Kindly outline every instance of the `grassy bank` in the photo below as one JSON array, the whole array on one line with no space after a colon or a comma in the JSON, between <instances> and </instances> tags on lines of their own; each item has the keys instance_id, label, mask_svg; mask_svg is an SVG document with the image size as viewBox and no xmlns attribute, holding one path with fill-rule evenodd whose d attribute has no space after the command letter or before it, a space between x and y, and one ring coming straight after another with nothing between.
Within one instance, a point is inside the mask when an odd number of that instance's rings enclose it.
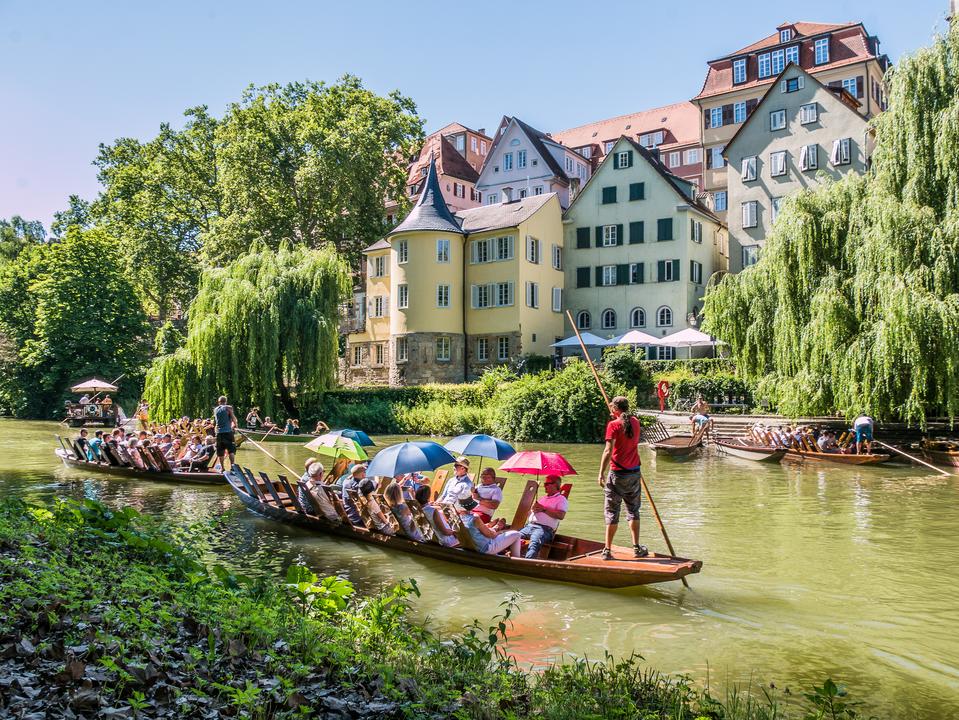
<instances>
[{"instance_id":1,"label":"grassy bank","mask_svg":"<svg viewBox=\"0 0 959 720\"><path fill-rule=\"evenodd\" d=\"M318 579L304 567L290 568L286 583L237 576L220 567L206 568L192 551L191 533L175 532L129 509L113 512L94 502L63 502L45 509L7 500L0 511L0 715L19 717L230 717L263 718L323 717L344 718L601 718L771 720L775 718L854 718L832 682L812 693L804 708L787 709L769 692L731 694L718 701L683 678L664 676L644 666L639 657L570 662L535 673L518 668L503 650L513 606L507 602L489 623L475 623L453 637L444 637L412 621L410 609L418 588L409 582L376 597L359 597L347 581L335 578Z\"/></svg>"}]
</instances>

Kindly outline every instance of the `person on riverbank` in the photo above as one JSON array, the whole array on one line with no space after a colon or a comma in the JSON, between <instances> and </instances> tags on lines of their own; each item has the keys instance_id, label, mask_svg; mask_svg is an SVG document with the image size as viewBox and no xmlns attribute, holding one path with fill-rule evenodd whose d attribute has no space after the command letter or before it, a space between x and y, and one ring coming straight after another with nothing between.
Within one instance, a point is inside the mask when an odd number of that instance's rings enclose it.
<instances>
[{"instance_id":1,"label":"person on riverbank","mask_svg":"<svg viewBox=\"0 0 959 720\"><path fill-rule=\"evenodd\" d=\"M216 456L221 468L225 471L224 455L228 454L232 469L235 464L236 447L234 433L238 424L233 408L228 403L227 396L220 396L213 412L216 435Z\"/></svg>"},{"instance_id":2,"label":"person on riverbank","mask_svg":"<svg viewBox=\"0 0 959 720\"><path fill-rule=\"evenodd\" d=\"M496 481L495 469L487 467L480 473L480 484L472 489L472 498L478 502L478 507L472 512L481 518L487 524L491 522L493 514L501 504L503 496L502 490Z\"/></svg>"},{"instance_id":3,"label":"person on riverbank","mask_svg":"<svg viewBox=\"0 0 959 720\"><path fill-rule=\"evenodd\" d=\"M530 540L524 558L532 559L537 557L542 545L552 542L559 525L560 521L564 519L568 511L568 499L560 492L561 486L560 476L554 475L547 475L544 482L545 496L534 503L528 523L519 531L522 538Z\"/></svg>"},{"instance_id":4,"label":"person on riverbank","mask_svg":"<svg viewBox=\"0 0 959 720\"><path fill-rule=\"evenodd\" d=\"M518 559L521 555L521 537L519 531L508 530L498 531L491 528L476 515L472 512L477 506L477 502L470 497L460 499L454 506L460 519L479 551L485 554L497 555L508 549L511 557Z\"/></svg>"},{"instance_id":5,"label":"person on riverbank","mask_svg":"<svg viewBox=\"0 0 959 720\"><path fill-rule=\"evenodd\" d=\"M473 485L472 479L468 475L470 462L468 458L464 456L458 456L454 464L454 475L448 479L444 487L437 500L438 503L445 504L453 504L462 499L466 499L472 497Z\"/></svg>"},{"instance_id":6,"label":"person on riverbank","mask_svg":"<svg viewBox=\"0 0 959 720\"><path fill-rule=\"evenodd\" d=\"M856 454L862 454L862 448L866 447L866 454L871 454L871 448L873 440L874 426L874 420L866 414L862 414L853 421L853 430L855 433Z\"/></svg>"},{"instance_id":7,"label":"person on riverbank","mask_svg":"<svg viewBox=\"0 0 959 720\"><path fill-rule=\"evenodd\" d=\"M618 528L621 506L625 503L634 550L634 556L639 558L648 556L648 548L639 544L641 489L642 474L638 446L640 439L640 424L638 419L629 413L629 403L627 397L617 396L609 403L609 410L613 419L607 423L605 435L606 444L603 453L597 482L604 490L605 545L602 554L604 560L613 559L611 546Z\"/></svg>"}]
</instances>

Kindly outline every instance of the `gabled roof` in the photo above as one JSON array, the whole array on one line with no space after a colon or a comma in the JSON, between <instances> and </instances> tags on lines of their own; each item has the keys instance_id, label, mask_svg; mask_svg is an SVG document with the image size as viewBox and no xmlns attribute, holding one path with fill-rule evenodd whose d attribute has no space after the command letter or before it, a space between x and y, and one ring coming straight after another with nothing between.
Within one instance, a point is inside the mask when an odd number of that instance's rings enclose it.
<instances>
[{"instance_id":1,"label":"gabled roof","mask_svg":"<svg viewBox=\"0 0 959 720\"><path fill-rule=\"evenodd\" d=\"M438 173L473 183L478 179L479 173L469 163L464 156L460 154L446 137L438 132L427 137L418 160L411 165L407 185L418 184L422 179L421 172L426 158L435 159Z\"/></svg>"},{"instance_id":2,"label":"gabled roof","mask_svg":"<svg viewBox=\"0 0 959 720\"><path fill-rule=\"evenodd\" d=\"M380 250L389 249L392 245L384 238L377 241L366 248L363 251L364 254Z\"/></svg>"},{"instance_id":3,"label":"gabled roof","mask_svg":"<svg viewBox=\"0 0 959 720\"><path fill-rule=\"evenodd\" d=\"M752 112L741 125L726 144L722 153L725 158L736 141L755 117L759 117L759 111L769 97L775 95L777 90L780 86L780 82L793 67L806 78L806 82L814 82L824 89L836 95L838 100L865 123L868 121L854 109L860 103L847 91L841 88L832 88L820 82L817 78L795 63L789 62L780 74L776 76L773 82L761 98Z\"/></svg>"},{"instance_id":4,"label":"gabled roof","mask_svg":"<svg viewBox=\"0 0 959 720\"><path fill-rule=\"evenodd\" d=\"M569 178L565 171L559 164L546 147L546 143L558 144L546 134L528 125L516 117L504 116L500 124L484 165L484 171L495 155L495 151L510 125L515 123L527 137L534 149L547 165L552 173L562 181L569 182Z\"/></svg>"},{"instance_id":5,"label":"gabled roof","mask_svg":"<svg viewBox=\"0 0 959 720\"><path fill-rule=\"evenodd\" d=\"M514 201L482 206L461 211L456 214L461 223L464 233L469 234L503 228L515 227L526 220L548 203L551 198L556 197L556 192L547 194L533 195Z\"/></svg>"},{"instance_id":6,"label":"gabled roof","mask_svg":"<svg viewBox=\"0 0 959 720\"><path fill-rule=\"evenodd\" d=\"M461 228L450 211L443 197L438 181L435 160L431 158L423 189L416 204L404 220L390 232L391 236L402 232L417 231L435 231L461 233Z\"/></svg>"},{"instance_id":7,"label":"gabled roof","mask_svg":"<svg viewBox=\"0 0 959 720\"><path fill-rule=\"evenodd\" d=\"M624 135L634 137L661 129L667 130L673 137L665 140L659 147L668 147L673 145L698 144L700 140L700 114L698 108L689 101L682 102L598 121L562 131L551 133L551 139L571 148L576 148L592 145L601 145L605 142L615 140Z\"/></svg>"}]
</instances>

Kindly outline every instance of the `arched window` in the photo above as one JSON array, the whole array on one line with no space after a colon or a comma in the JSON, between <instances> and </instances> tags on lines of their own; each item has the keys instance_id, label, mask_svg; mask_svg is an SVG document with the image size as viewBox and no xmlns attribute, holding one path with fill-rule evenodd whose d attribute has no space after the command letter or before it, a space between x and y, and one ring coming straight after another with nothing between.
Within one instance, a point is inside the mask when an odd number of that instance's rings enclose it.
<instances>
[{"instance_id":1,"label":"arched window","mask_svg":"<svg viewBox=\"0 0 959 720\"><path fill-rule=\"evenodd\" d=\"M602 329L614 329L616 326L616 312L612 309L605 309L602 314Z\"/></svg>"},{"instance_id":2,"label":"arched window","mask_svg":"<svg viewBox=\"0 0 959 720\"><path fill-rule=\"evenodd\" d=\"M673 325L672 310L667 306L661 306L657 312L657 326L664 327Z\"/></svg>"},{"instance_id":3,"label":"arched window","mask_svg":"<svg viewBox=\"0 0 959 720\"><path fill-rule=\"evenodd\" d=\"M646 326L646 321L645 310L639 306L631 310L630 317L630 328L640 328Z\"/></svg>"},{"instance_id":4,"label":"arched window","mask_svg":"<svg viewBox=\"0 0 959 720\"><path fill-rule=\"evenodd\" d=\"M589 312L584 310L579 312L577 316L577 326L579 330L587 330L591 328L591 317Z\"/></svg>"}]
</instances>

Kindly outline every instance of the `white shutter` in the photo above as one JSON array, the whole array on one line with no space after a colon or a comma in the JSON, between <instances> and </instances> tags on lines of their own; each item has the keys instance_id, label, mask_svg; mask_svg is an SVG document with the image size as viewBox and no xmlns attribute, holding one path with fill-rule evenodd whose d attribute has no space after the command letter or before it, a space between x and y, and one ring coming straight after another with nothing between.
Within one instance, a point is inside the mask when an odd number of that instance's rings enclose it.
<instances>
[{"instance_id":1,"label":"white shutter","mask_svg":"<svg viewBox=\"0 0 959 720\"><path fill-rule=\"evenodd\" d=\"M470 243L471 249L471 263L476 264L478 260L478 241L473 241Z\"/></svg>"},{"instance_id":2,"label":"white shutter","mask_svg":"<svg viewBox=\"0 0 959 720\"><path fill-rule=\"evenodd\" d=\"M477 285L471 285L471 306L474 308L478 308L479 293L479 289ZM439 291L436 292L439 293Z\"/></svg>"},{"instance_id":3,"label":"white shutter","mask_svg":"<svg viewBox=\"0 0 959 720\"><path fill-rule=\"evenodd\" d=\"M781 91L782 93L786 93L788 92L787 79L786 81L785 79L781 81Z\"/></svg>"},{"instance_id":4,"label":"white shutter","mask_svg":"<svg viewBox=\"0 0 959 720\"><path fill-rule=\"evenodd\" d=\"M802 146L800 153L800 169L805 170L809 169L808 162L808 154L809 146Z\"/></svg>"},{"instance_id":5,"label":"white shutter","mask_svg":"<svg viewBox=\"0 0 959 720\"><path fill-rule=\"evenodd\" d=\"M832 150L830 158L830 162L834 165L839 164L840 156L840 152L841 141L837 139L834 141Z\"/></svg>"},{"instance_id":6,"label":"white shutter","mask_svg":"<svg viewBox=\"0 0 959 720\"><path fill-rule=\"evenodd\" d=\"M537 263L542 262L542 240L536 238L535 242L536 246L536 251Z\"/></svg>"},{"instance_id":7,"label":"white shutter","mask_svg":"<svg viewBox=\"0 0 959 720\"><path fill-rule=\"evenodd\" d=\"M552 310L555 312L561 312L562 308L562 288L552 288Z\"/></svg>"},{"instance_id":8,"label":"white shutter","mask_svg":"<svg viewBox=\"0 0 959 720\"><path fill-rule=\"evenodd\" d=\"M798 85L798 89L803 89L804 87L804 76L800 74L797 78Z\"/></svg>"},{"instance_id":9,"label":"white shutter","mask_svg":"<svg viewBox=\"0 0 959 720\"><path fill-rule=\"evenodd\" d=\"M514 284L511 280L508 284L508 300L507 304L511 306L514 304Z\"/></svg>"},{"instance_id":10,"label":"white shutter","mask_svg":"<svg viewBox=\"0 0 959 720\"><path fill-rule=\"evenodd\" d=\"M806 146L807 152L807 164L810 169L814 169L818 168L818 145L812 145Z\"/></svg>"}]
</instances>

